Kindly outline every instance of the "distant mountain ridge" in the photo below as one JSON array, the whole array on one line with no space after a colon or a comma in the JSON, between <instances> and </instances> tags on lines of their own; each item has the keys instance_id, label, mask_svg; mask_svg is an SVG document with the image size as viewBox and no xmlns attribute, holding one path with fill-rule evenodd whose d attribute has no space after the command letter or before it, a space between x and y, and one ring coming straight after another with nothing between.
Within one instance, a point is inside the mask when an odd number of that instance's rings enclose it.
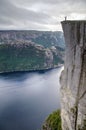
<instances>
[{"instance_id":1,"label":"distant mountain ridge","mask_svg":"<svg viewBox=\"0 0 86 130\"><path fill-rule=\"evenodd\" d=\"M0 33L0 43L9 43L9 39L10 41L17 40L26 40L31 41L35 43L43 45L45 47L58 46L62 48L66 47L65 46L64 42L63 33L60 31L54 31L56 32L48 31L43 31L29 30L1 30Z\"/></svg>"}]
</instances>

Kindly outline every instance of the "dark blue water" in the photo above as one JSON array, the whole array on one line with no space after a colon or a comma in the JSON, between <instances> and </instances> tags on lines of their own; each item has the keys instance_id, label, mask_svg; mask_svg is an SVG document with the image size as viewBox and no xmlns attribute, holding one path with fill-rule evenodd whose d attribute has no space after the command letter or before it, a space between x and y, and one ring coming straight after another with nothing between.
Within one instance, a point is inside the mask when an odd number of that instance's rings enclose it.
<instances>
[{"instance_id":1,"label":"dark blue water","mask_svg":"<svg viewBox=\"0 0 86 130\"><path fill-rule=\"evenodd\" d=\"M58 68L60 69L56 69L48 71L44 73L31 72L21 73L16 73L0 75L0 130L36 130L40 129L43 122L48 115L49 114L53 111L59 108L60 108L59 89L60 85L59 84L59 78L62 68Z\"/></svg>"}]
</instances>

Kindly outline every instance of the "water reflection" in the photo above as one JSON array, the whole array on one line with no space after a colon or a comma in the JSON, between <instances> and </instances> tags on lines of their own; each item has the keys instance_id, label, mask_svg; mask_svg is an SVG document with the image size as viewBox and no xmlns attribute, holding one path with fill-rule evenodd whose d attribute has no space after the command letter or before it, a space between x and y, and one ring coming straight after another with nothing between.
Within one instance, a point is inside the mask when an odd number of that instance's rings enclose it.
<instances>
[{"instance_id":1,"label":"water reflection","mask_svg":"<svg viewBox=\"0 0 86 130\"><path fill-rule=\"evenodd\" d=\"M60 69L56 69L43 73L39 73L35 72L31 73L18 73L2 75L0 77L0 130L36 130L40 128L42 123L48 114L52 112L54 110L60 108L59 91L59 78L62 68L58 68Z\"/></svg>"}]
</instances>

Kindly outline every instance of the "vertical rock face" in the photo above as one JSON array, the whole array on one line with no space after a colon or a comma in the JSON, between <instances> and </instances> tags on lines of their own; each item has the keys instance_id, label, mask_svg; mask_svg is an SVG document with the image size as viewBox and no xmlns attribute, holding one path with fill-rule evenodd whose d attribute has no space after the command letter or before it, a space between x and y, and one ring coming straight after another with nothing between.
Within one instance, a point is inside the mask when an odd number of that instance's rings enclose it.
<instances>
[{"instance_id":1,"label":"vertical rock face","mask_svg":"<svg viewBox=\"0 0 86 130\"><path fill-rule=\"evenodd\" d=\"M66 53L65 58L64 71L62 72L61 79L61 104L62 108L61 112L62 122L62 126L63 130L86 130L86 21L63 21L62 24L63 29L64 33L65 40L66 46Z\"/></svg>"}]
</instances>

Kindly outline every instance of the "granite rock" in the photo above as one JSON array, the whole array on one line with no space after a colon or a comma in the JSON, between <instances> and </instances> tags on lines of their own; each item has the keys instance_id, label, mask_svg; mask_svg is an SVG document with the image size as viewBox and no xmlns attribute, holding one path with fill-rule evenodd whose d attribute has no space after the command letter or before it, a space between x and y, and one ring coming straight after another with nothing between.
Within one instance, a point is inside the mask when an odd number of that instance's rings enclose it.
<instances>
[{"instance_id":1,"label":"granite rock","mask_svg":"<svg viewBox=\"0 0 86 130\"><path fill-rule=\"evenodd\" d=\"M64 70L61 75L60 81L61 83L61 110L62 126L63 130L86 130L86 21L61 21L65 39L66 47L65 57Z\"/></svg>"}]
</instances>

